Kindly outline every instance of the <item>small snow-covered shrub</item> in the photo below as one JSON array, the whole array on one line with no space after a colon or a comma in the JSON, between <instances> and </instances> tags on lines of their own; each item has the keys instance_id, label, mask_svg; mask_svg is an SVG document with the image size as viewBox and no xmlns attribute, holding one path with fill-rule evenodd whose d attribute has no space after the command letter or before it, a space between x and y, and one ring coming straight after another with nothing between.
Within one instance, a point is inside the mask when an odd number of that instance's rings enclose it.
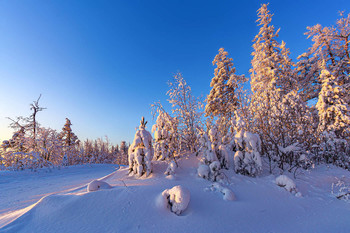
<instances>
[{"instance_id":1,"label":"small snow-covered shrub","mask_svg":"<svg viewBox=\"0 0 350 233\"><path fill-rule=\"evenodd\" d=\"M208 138L207 134L205 132L201 132L198 136L200 145L198 152L201 153L202 157L201 159L203 163L208 165L213 162L216 161L218 161L218 159L214 152L213 152L211 143Z\"/></svg>"},{"instance_id":2,"label":"small snow-covered shrub","mask_svg":"<svg viewBox=\"0 0 350 233\"><path fill-rule=\"evenodd\" d=\"M197 170L198 176L205 179L209 179L210 169L208 165L204 164L200 164Z\"/></svg>"},{"instance_id":3,"label":"small snow-covered shrub","mask_svg":"<svg viewBox=\"0 0 350 233\"><path fill-rule=\"evenodd\" d=\"M228 188L224 187L220 184L215 182L216 183L213 183L210 189L210 190L219 192L223 194L223 200L227 201L231 201L235 200L235 196L233 192Z\"/></svg>"},{"instance_id":4,"label":"small snow-covered shrub","mask_svg":"<svg viewBox=\"0 0 350 233\"><path fill-rule=\"evenodd\" d=\"M231 153L230 147L233 145L230 145L231 140L230 137L226 136L221 136L221 135L218 129L217 125L220 125L219 119L215 126L214 124L212 127L209 131L208 133L211 145L212 152L216 155L215 156L220 163L222 169L223 168L228 169L229 167L229 156Z\"/></svg>"},{"instance_id":5,"label":"small snow-covered shrub","mask_svg":"<svg viewBox=\"0 0 350 233\"><path fill-rule=\"evenodd\" d=\"M346 182L342 179L335 178L337 179L337 181L336 183L332 183L332 189L331 193L338 199L344 200L348 202L350 201L350 185L345 183Z\"/></svg>"},{"instance_id":6,"label":"small snow-covered shrub","mask_svg":"<svg viewBox=\"0 0 350 233\"><path fill-rule=\"evenodd\" d=\"M171 161L168 165L168 166L164 174L167 175L174 175L177 167L176 163L173 161Z\"/></svg>"},{"instance_id":7,"label":"small snow-covered shrub","mask_svg":"<svg viewBox=\"0 0 350 233\"><path fill-rule=\"evenodd\" d=\"M67 154L64 154L63 158L62 159L62 166L68 166L69 165L68 161Z\"/></svg>"},{"instance_id":8,"label":"small snow-covered shrub","mask_svg":"<svg viewBox=\"0 0 350 233\"><path fill-rule=\"evenodd\" d=\"M152 145L152 137L150 133L145 129L147 122L146 123L143 116L139 128L135 134L134 140L132 144L129 148L129 158L128 156L129 164L129 171L134 173L139 175L137 176L141 176L146 173L147 177L152 171L153 148Z\"/></svg>"},{"instance_id":9,"label":"small snow-covered shrub","mask_svg":"<svg viewBox=\"0 0 350 233\"><path fill-rule=\"evenodd\" d=\"M167 201L167 206L171 211L172 212L178 215L180 215L187 207L189 203L190 199L190 194L189 190L179 185L177 186L172 187L174 188L164 190L162 193L162 196L165 201Z\"/></svg>"},{"instance_id":10,"label":"small snow-covered shrub","mask_svg":"<svg viewBox=\"0 0 350 233\"><path fill-rule=\"evenodd\" d=\"M210 174L209 175L211 180L213 181L217 181L221 179L222 178L221 176L222 174L220 170L221 170L221 166L220 162L216 161L212 162L209 166L210 170Z\"/></svg>"},{"instance_id":11,"label":"small snow-covered shrub","mask_svg":"<svg viewBox=\"0 0 350 233\"><path fill-rule=\"evenodd\" d=\"M244 123L237 115L237 121L235 126L236 132L234 139L236 144L237 150L234 157L235 172L245 175L254 176L258 175L262 169L262 163L260 154L261 148L261 143L259 135L244 131Z\"/></svg>"},{"instance_id":12,"label":"small snow-covered shrub","mask_svg":"<svg viewBox=\"0 0 350 233\"><path fill-rule=\"evenodd\" d=\"M275 181L277 185L284 188L289 192L293 193L297 193L297 190L296 185L293 180L288 177L285 175L281 175L277 177Z\"/></svg>"},{"instance_id":13,"label":"small snow-covered shrub","mask_svg":"<svg viewBox=\"0 0 350 233\"><path fill-rule=\"evenodd\" d=\"M90 182L87 187L87 191L89 192L96 191L100 189L108 189L112 188L109 184L103 181L95 180L94 180Z\"/></svg>"},{"instance_id":14,"label":"small snow-covered shrub","mask_svg":"<svg viewBox=\"0 0 350 233\"><path fill-rule=\"evenodd\" d=\"M214 181L216 181L221 178L222 172L221 174L220 168L221 170L221 164L218 159L216 155L213 151L211 146L211 142L209 140L207 135L203 132L199 135L199 139L200 145L199 151L202 155L202 156L197 172L200 177Z\"/></svg>"}]
</instances>

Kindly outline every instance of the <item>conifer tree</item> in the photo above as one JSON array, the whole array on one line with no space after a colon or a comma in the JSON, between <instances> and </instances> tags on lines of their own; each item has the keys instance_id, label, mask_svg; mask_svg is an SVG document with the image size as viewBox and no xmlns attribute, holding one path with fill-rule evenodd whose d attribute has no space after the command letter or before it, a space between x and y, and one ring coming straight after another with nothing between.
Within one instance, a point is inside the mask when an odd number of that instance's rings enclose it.
<instances>
[{"instance_id":1,"label":"conifer tree","mask_svg":"<svg viewBox=\"0 0 350 233\"><path fill-rule=\"evenodd\" d=\"M333 132L336 137L341 138L346 138L350 136L350 107L344 100L346 92L342 87L338 85L337 79L326 69L322 70L320 79L322 80L322 88L319 94L319 98L316 107L318 111L319 115L319 125L318 130L321 132L327 131L328 132Z\"/></svg>"},{"instance_id":2,"label":"conifer tree","mask_svg":"<svg viewBox=\"0 0 350 233\"><path fill-rule=\"evenodd\" d=\"M321 89L316 107L318 111L319 119L318 131L320 142L320 152L324 160L329 163L333 163L344 168L349 169L350 167L350 152L349 148L350 142L350 106L345 100L346 92L342 86L338 85L337 78L328 71L324 66L319 79L322 80L322 89Z\"/></svg>"},{"instance_id":3,"label":"conifer tree","mask_svg":"<svg viewBox=\"0 0 350 233\"><path fill-rule=\"evenodd\" d=\"M278 161L279 167L284 170L284 164L287 160L287 156L282 149L287 147L292 143L294 139L289 137L286 128L286 119L292 119L296 120L295 116L292 116L294 110L287 110L288 105L283 103L288 103L288 98L294 96L289 94L292 92L297 96L297 87L294 73L292 68L293 64L289 56L289 52L283 40L281 44L276 40L279 30L275 31L274 27L271 23L272 15L264 3L258 11L258 18L257 22L260 27L259 33L255 36L253 48L254 48L252 63L251 74L251 87L253 92L250 106L250 110L252 118L251 130L259 134L263 143L263 151L268 157L270 161ZM291 126L297 122L292 122Z\"/></svg>"},{"instance_id":4,"label":"conifer tree","mask_svg":"<svg viewBox=\"0 0 350 233\"><path fill-rule=\"evenodd\" d=\"M307 27L307 32L305 33L307 37L312 39L313 43L307 52L298 57L299 61L297 64L299 76L299 83L306 101L318 97L318 95L321 90L323 83L320 79L322 70L326 67L328 71L334 75L339 86L342 86L346 91L344 98L347 103L350 104L350 52L349 48L350 38L350 14L346 15L341 11L340 17L337 21L335 26L324 27L319 24L311 27Z\"/></svg>"},{"instance_id":5,"label":"conifer tree","mask_svg":"<svg viewBox=\"0 0 350 233\"><path fill-rule=\"evenodd\" d=\"M76 162L74 157L76 156L76 152L77 152L75 147L79 142L78 138L73 132L71 128L71 121L67 118L66 117L66 122L63 128L62 127L62 131L60 134L60 139L62 142L64 149L64 153L65 151L66 155L68 158L69 163L74 163Z\"/></svg>"},{"instance_id":6,"label":"conifer tree","mask_svg":"<svg viewBox=\"0 0 350 233\"><path fill-rule=\"evenodd\" d=\"M236 71L233 65L232 58L227 58L228 52L224 51L224 48L220 48L218 53L215 57L212 63L217 66L214 71L214 77L213 77L210 85L212 88L209 94L206 99L205 116L224 118L226 123L230 122L230 120L234 112L237 108L239 104L238 97L236 92L241 91L238 89L240 84L246 81L245 75L236 75L235 72ZM224 132L220 133L224 135L228 132L229 123L223 128Z\"/></svg>"}]
</instances>

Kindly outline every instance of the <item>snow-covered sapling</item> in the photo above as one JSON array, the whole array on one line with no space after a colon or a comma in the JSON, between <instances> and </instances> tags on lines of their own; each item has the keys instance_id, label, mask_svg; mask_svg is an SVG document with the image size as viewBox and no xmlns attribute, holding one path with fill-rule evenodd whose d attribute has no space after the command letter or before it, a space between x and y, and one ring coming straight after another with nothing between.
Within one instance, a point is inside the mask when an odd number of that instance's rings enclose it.
<instances>
[{"instance_id":1,"label":"snow-covered sapling","mask_svg":"<svg viewBox=\"0 0 350 233\"><path fill-rule=\"evenodd\" d=\"M171 161L168 165L168 166L164 174L168 176L169 175L174 175L176 170L177 166L175 162L176 161Z\"/></svg>"},{"instance_id":2,"label":"snow-covered sapling","mask_svg":"<svg viewBox=\"0 0 350 233\"><path fill-rule=\"evenodd\" d=\"M154 150L155 158L158 160L171 160L179 150L178 133L178 121L176 117L171 117L168 113L163 110L162 106L159 106L158 113L159 114L157 118L156 123L152 128L152 132L154 132L154 140L155 138Z\"/></svg>"},{"instance_id":3,"label":"snow-covered sapling","mask_svg":"<svg viewBox=\"0 0 350 233\"><path fill-rule=\"evenodd\" d=\"M152 145L152 137L150 133L145 129L146 127L147 121L142 117L139 128L135 134L134 140L132 144L129 148L129 171L140 176L146 173L147 177L152 171L153 148Z\"/></svg>"},{"instance_id":4,"label":"snow-covered sapling","mask_svg":"<svg viewBox=\"0 0 350 233\"><path fill-rule=\"evenodd\" d=\"M245 175L256 176L262 169L262 163L260 154L261 148L261 143L259 135L244 131L244 123L236 114L236 118L235 127L236 133L234 138L237 150L234 156L234 161L235 169L236 173L239 173Z\"/></svg>"},{"instance_id":5,"label":"snow-covered sapling","mask_svg":"<svg viewBox=\"0 0 350 233\"><path fill-rule=\"evenodd\" d=\"M217 181L221 179L222 179L222 174L220 170L221 169L221 165L220 162L216 161L212 162L209 166L210 170L210 172L209 176L212 181Z\"/></svg>"},{"instance_id":6,"label":"snow-covered sapling","mask_svg":"<svg viewBox=\"0 0 350 233\"><path fill-rule=\"evenodd\" d=\"M178 215L180 215L187 207L189 203L190 199L190 194L189 190L179 185L169 189L167 189L162 192L162 196L165 202L166 201L167 202L167 206L171 211L172 212Z\"/></svg>"},{"instance_id":7,"label":"snow-covered sapling","mask_svg":"<svg viewBox=\"0 0 350 233\"><path fill-rule=\"evenodd\" d=\"M226 201L231 201L235 200L235 196L233 192L228 188L227 188L216 182L211 185L210 190L219 192L223 194L223 199Z\"/></svg>"},{"instance_id":8,"label":"snow-covered sapling","mask_svg":"<svg viewBox=\"0 0 350 233\"><path fill-rule=\"evenodd\" d=\"M202 155L201 161L200 161L198 169L197 168L198 176L200 177L214 181L216 181L221 178L221 174L222 174L220 170L221 168L221 164L215 154L212 150L211 143L209 140L207 135L203 132L199 135L199 139L200 145L199 151Z\"/></svg>"},{"instance_id":9,"label":"snow-covered sapling","mask_svg":"<svg viewBox=\"0 0 350 233\"><path fill-rule=\"evenodd\" d=\"M277 185L286 189L287 191L292 193L296 195L297 196L301 196L301 195L298 191L296 187L296 185L293 180L288 177L289 176L283 175L281 175L277 177L275 181Z\"/></svg>"},{"instance_id":10,"label":"snow-covered sapling","mask_svg":"<svg viewBox=\"0 0 350 233\"><path fill-rule=\"evenodd\" d=\"M209 179L210 178L209 173L210 175L210 169L208 165L204 164L199 164L199 166L197 170L198 176L205 179Z\"/></svg>"}]
</instances>

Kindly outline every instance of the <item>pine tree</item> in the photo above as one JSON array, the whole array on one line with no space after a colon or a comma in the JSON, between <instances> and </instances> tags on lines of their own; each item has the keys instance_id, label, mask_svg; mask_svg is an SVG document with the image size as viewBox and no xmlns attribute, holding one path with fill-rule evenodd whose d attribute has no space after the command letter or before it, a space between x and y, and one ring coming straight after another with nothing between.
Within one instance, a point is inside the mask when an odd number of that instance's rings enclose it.
<instances>
[{"instance_id":1,"label":"pine tree","mask_svg":"<svg viewBox=\"0 0 350 233\"><path fill-rule=\"evenodd\" d=\"M325 66L329 72L333 74L339 86L342 86L346 91L344 99L350 105L350 54L349 48L350 36L350 14L346 15L341 11L340 17L337 21L335 26L324 27L319 24L311 27L307 27L307 32L305 33L307 37L312 39L313 43L307 52L298 57L299 61L297 64L299 75L299 82L301 85L305 100L309 100L317 97L322 87L321 73L324 67Z\"/></svg>"},{"instance_id":2,"label":"pine tree","mask_svg":"<svg viewBox=\"0 0 350 233\"><path fill-rule=\"evenodd\" d=\"M155 158L159 160L166 160L169 164L171 160L175 160L175 156L179 156L179 142L178 125L178 121L176 117L171 117L164 109L160 103L156 103L151 106L155 109L154 115L158 113L157 119L156 120L156 124L153 125L152 130L154 134L155 143L154 144L155 154Z\"/></svg>"},{"instance_id":3,"label":"pine tree","mask_svg":"<svg viewBox=\"0 0 350 233\"><path fill-rule=\"evenodd\" d=\"M217 66L214 71L214 76L212 79L210 86L212 88L209 95L207 96L205 110L205 116L224 118L226 123L230 122L230 120L234 112L238 107L239 103L238 98L236 92L240 91L238 86L247 80L243 75L236 75L235 72L236 71L233 65L232 58L227 58L228 52L224 51L224 48L220 48L218 53L215 57L212 63ZM229 124L226 124L221 133L225 136L228 131Z\"/></svg>"},{"instance_id":4,"label":"pine tree","mask_svg":"<svg viewBox=\"0 0 350 233\"><path fill-rule=\"evenodd\" d=\"M75 163L77 153L75 146L77 146L79 142L78 138L73 132L71 128L71 121L67 118L66 117L66 122L63 128L62 127L62 131L60 134L60 139L62 142L64 148L64 152L65 152L67 157L70 164Z\"/></svg>"},{"instance_id":5,"label":"pine tree","mask_svg":"<svg viewBox=\"0 0 350 233\"><path fill-rule=\"evenodd\" d=\"M152 143L152 136L146 129L147 120L146 122L143 116L139 128L135 134L133 142L129 148L128 158L129 164L129 171L132 172L140 177L145 173L147 177L153 171L152 165L152 161L154 154Z\"/></svg>"},{"instance_id":6,"label":"pine tree","mask_svg":"<svg viewBox=\"0 0 350 233\"><path fill-rule=\"evenodd\" d=\"M268 157L270 161L278 161L280 169L284 169L284 164L287 160L286 156L279 148L286 148L294 139L288 138L288 132L285 130L286 126L286 120L292 117L293 110L286 111L288 106L284 104L287 98L292 97L289 93L293 92L297 94L297 87L294 72L292 68L293 64L289 56L289 52L283 40L281 44L276 40L279 30L275 31L274 27L271 23L272 15L267 8L267 4L263 4L258 11L258 25L261 26L259 32L255 37L253 46L254 50L253 54L251 73L251 87L253 92L250 107L250 113L252 117L251 130L259 134L263 143L263 151Z\"/></svg>"},{"instance_id":7,"label":"pine tree","mask_svg":"<svg viewBox=\"0 0 350 233\"><path fill-rule=\"evenodd\" d=\"M345 95L347 94L345 90L338 84L336 77L331 74L327 69L323 69L321 73L322 87L316 107L319 113L319 126L318 130L321 132L325 131L334 133L336 137L341 138L345 138L350 136L350 107L344 100Z\"/></svg>"},{"instance_id":8,"label":"pine tree","mask_svg":"<svg viewBox=\"0 0 350 233\"><path fill-rule=\"evenodd\" d=\"M346 91L337 83L337 78L328 71L324 66L319 79L322 80L322 88L319 94L319 98L316 106L319 116L319 121L318 130L320 142L320 152L327 163L332 163L350 170L350 152L349 148L350 142L350 105L345 101Z\"/></svg>"}]
</instances>

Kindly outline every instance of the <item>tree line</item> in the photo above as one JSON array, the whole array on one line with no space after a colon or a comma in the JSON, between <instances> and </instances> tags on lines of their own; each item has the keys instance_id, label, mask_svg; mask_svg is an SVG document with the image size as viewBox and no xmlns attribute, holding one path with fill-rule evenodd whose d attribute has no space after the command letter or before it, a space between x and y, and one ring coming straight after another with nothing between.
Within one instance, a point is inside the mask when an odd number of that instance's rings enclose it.
<instances>
[{"instance_id":1,"label":"tree line","mask_svg":"<svg viewBox=\"0 0 350 233\"><path fill-rule=\"evenodd\" d=\"M152 129L154 133L154 154L156 159L163 159L176 162L176 158L185 153L207 153L204 163L214 162L210 153L214 153L222 168L227 167L226 161L227 153L237 155L237 163L241 167L237 170L247 173L261 170L259 155L269 166L270 171L277 168L283 171L307 167L311 164L324 162L350 169L350 59L349 54L350 14L346 15L342 12L335 25L327 27L317 25L307 28L306 37L312 41L311 47L297 58L297 62L293 62L286 44L283 40L278 40L280 28L276 30L272 22L272 14L268 9L268 4L262 4L257 13L257 23L259 30L253 41L253 51L249 78L236 73L233 60L224 48L220 48L212 63L215 67L214 74L210 84L211 90L204 101L194 96L189 86L181 73L177 73L169 83L168 100L171 105L171 111L167 112L160 102L152 103L152 110L157 120ZM40 160L44 163L61 164L63 159L69 164L109 162L127 164L128 147L124 141L120 146L112 146L108 139L80 142L71 130L71 123L68 118L61 132L40 127L36 123L36 114L44 109L38 105L40 98L31 105L32 116L13 120L11 125L16 131L11 139L3 142L1 156L2 167L10 167L29 156L28 160ZM243 88L246 82L250 82L251 92Z\"/></svg>"}]
</instances>

